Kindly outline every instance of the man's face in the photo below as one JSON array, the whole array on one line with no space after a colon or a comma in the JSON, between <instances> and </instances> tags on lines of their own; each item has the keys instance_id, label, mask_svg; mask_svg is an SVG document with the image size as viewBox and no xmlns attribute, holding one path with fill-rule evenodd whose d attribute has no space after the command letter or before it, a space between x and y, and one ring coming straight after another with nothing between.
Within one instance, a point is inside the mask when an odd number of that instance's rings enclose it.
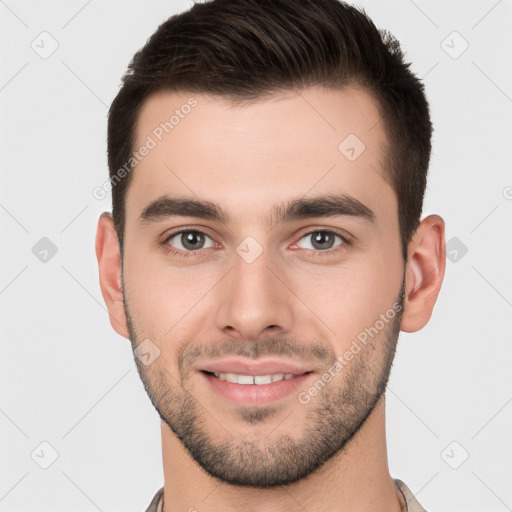
<instances>
[{"instance_id":1,"label":"man's face","mask_svg":"<svg viewBox=\"0 0 512 512\"><path fill-rule=\"evenodd\" d=\"M135 168L127 194L123 270L124 302L133 345L158 346L159 356L147 366L137 359L138 370L154 406L194 459L211 475L231 484L266 487L298 481L341 450L364 422L385 390L398 335L404 272L395 193L384 177L385 136L375 101L366 93L352 88L336 91L310 87L299 94L290 92L249 106L235 107L217 97L196 94L158 93L145 103L137 123L135 149L147 143L149 135L156 145ZM163 199L207 201L221 209L225 218L215 218L211 209L199 213L190 205L171 203ZM328 196L335 199L324 208L296 207L283 214L292 201L307 201ZM178 109L181 115L168 134L157 128ZM221 380L215 373L245 375ZM198 106L181 109L193 96ZM243 384L254 375L262 377L254 384ZM275 375L270 383L262 376Z\"/></svg>"}]
</instances>

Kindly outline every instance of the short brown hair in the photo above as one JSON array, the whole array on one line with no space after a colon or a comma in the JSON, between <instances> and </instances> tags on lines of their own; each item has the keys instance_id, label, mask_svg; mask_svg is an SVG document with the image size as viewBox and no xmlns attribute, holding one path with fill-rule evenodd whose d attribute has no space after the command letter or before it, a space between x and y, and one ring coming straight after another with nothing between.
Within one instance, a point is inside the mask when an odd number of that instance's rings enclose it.
<instances>
[{"instance_id":1,"label":"short brown hair","mask_svg":"<svg viewBox=\"0 0 512 512\"><path fill-rule=\"evenodd\" d=\"M112 185L112 208L116 231L122 250L125 219L125 197L132 173L119 180L118 172L130 159L133 149L136 122L143 103L153 93L163 90L216 94L237 103L256 101L269 97L278 92L316 85L337 89L350 85L360 85L377 99L388 142L385 158L385 169L397 196L403 256L407 260L407 247L420 221L431 149L432 127L423 85L409 69L410 63L405 62L398 41L386 31L378 30L366 13L338 0L212 0L196 4L187 11L173 16L161 24L142 49L135 54L123 78L122 85L109 110L107 147L110 178Z\"/></svg>"}]
</instances>

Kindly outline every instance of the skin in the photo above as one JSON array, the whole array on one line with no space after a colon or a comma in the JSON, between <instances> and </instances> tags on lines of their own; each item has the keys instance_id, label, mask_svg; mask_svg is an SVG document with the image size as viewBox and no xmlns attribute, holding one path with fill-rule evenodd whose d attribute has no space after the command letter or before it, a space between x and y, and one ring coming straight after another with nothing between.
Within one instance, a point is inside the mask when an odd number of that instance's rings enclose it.
<instances>
[{"instance_id":1,"label":"skin","mask_svg":"<svg viewBox=\"0 0 512 512\"><path fill-rule=\"evenodd\" d=\"M164 474L164 512L194 509L202 511L404 511L404 502L389 473L385 437L385 390L399 331L416 332L428 323L444 277L444 220L436 214L423 218L408 248L408 263L402 261L396 195L385 178L383 166L386 137L374 99L361 89L349 88L335 91L312 87L301 91L289 91L249 105L234 106L221 98L200 94L162 92L149 98L142 108L136 129L138 148L152 131L193 96L199 103L135 168L126 198L126 219L123 263L110 214L103 214L99 220L96 244L101 287L114 329L135 347L147 338L161 353L148 367L136 358L137 367L149 395L161 418ZM229 356L269 357L309 364L314 373L297 391L266 406L236 405L211 390L197 368L209 361ZM374 222L353 216L319 217L285 222L270 218L271 207L298 198L335 193L347 193L374 211ZM174 216L143 223L139 217L148 204L166 194L218 203L232 216L229 222ZM357 336L403 299L403 307L306 405L297 399L349 348ZM167 238L183 228L204 231L207 245L182 258L168 251L169 244L185 253L181 237ZM312 243L312 232L334 230L351 242L336 238L332 252L326 255ZM355 161L349 161L337 147L348 134L355 134L367 147ZM257 241L263 252L249 264L235 250L248 235Z\"/></svg>"}]
</instances>

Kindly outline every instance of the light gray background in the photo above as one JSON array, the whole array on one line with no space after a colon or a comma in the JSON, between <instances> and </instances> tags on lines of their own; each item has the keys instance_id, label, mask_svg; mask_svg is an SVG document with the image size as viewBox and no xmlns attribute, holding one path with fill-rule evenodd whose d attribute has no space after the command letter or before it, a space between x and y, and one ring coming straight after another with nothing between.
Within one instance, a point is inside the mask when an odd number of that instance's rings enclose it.
<instances>
[{"instance_id":1,"label":"light gray background","mask_svg":"<svg viewBox=\"0 0 512 512\"><path fill-rule=\"evenodd\" d=\"M0 511L143 511L163 481L160 446L160 422L138 378L129 343L111 330L100 292L94 250L95 225L100 212L110 209L109 198L99 201L91 193L107 179L106 150L106 114L131 56L167 17L192 5L189 1L130 1L98 0L46 1L0 0L0 82L1 164L0 219L2 242L0 274L1 340L0 381ZM438 213L446 220L449 257L444 285L430 323L417 334L402 333L387 395L390 474L404 480L428 511L512 511L512 396L511 355L512 280L511 261L512 176L509 153L512 142L512 1L373 0L360 2L380 28L389 29L401 42L416 73L424 79L435 125L434 148L424 214ZM38 241L45 236L59 249L55 255L42 253ZM59 46L46 60L36 53L51 50L52 38ZM47 470L39 466L51 463L54 449L59 456ZM193 505L200 511L202 495Z\"/></svg>"}]
</instances>

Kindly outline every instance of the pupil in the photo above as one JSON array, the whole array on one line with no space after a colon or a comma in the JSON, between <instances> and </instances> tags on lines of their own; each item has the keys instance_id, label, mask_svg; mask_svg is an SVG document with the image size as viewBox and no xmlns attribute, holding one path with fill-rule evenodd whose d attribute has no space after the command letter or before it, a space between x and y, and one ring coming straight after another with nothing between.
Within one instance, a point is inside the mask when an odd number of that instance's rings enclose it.
<instances>
[{"instance_id":1,"label":"pupil","mask_svg":"<svg viewBox=\"0 0 512 512\"><path fill-rule=\"evenodd\" d=\"M182 242L183 246L187 248L192 250L196 250L198 247L198 242L201 242L203 237L201 233L195 232L187 232L189 233L184 233L182 236Z\"/></svg>"},{"instance_id":2,"label":"pupil","mask_svg":"<svg viewBox=\"0 0 512 512\"><path fill-rule=\"evenodd\" d=\"M331 248L332 246L333 238L329 233L319 232L314 237L314 243L313 245L317 248L322 249Z\"/></svg>"}]
</instances>

